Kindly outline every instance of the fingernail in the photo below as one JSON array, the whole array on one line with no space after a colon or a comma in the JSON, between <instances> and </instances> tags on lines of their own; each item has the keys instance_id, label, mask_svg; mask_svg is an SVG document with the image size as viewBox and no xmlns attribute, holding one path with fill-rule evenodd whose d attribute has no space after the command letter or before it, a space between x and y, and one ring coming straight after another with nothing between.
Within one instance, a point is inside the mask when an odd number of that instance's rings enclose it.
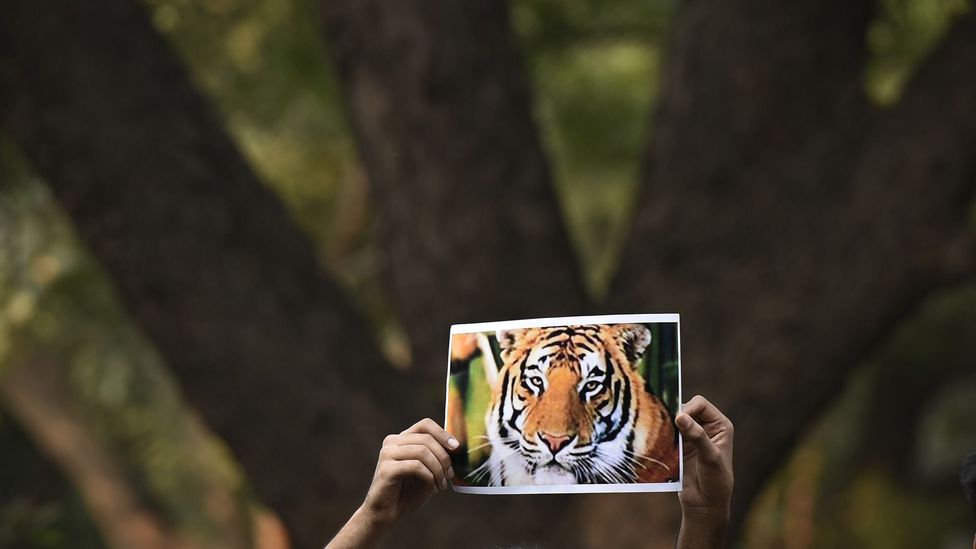
<instances>
[{"instance_id":1,"label":"fingernail","mask_svg":"<svg viewBox=\"0 0 976 549\"><path fill-rule=\"evenodd\" d=\"M686 415L677 415L676 422L680 428L686 429L691 426L691 418Z\"/></svg>"},{"instance_id":2,"label":"fingernail","mask_svg":"<svg viewBox=\"0 0 976 549\"><path fill-rule=\"evenodd\" d=\"M455 474L453 467L454 466L449 466L447 473L449 479L450 478L454 478Z\"/></svg>"},{"instance_id":3,"label":"fingernail","mask_svg":"<svg viewBox=\"0 0 976 549\"><path fill-rule=\"evenodd\" d=\"M448 482L446 478L442 478L441 481L441 489L443 490L447 489L448 485Z\"/></svg>"},{"instance_id":4,"label":"fingernail","mask_svg":"<svg viewBox=\"0 0 976 549\"><path fill-rule=\"evenodd\" d=\"M453 437L450 437L447 442L448 447L453 450L457 448L460 444L458 440Z\"/></svg>"}]
</instances>

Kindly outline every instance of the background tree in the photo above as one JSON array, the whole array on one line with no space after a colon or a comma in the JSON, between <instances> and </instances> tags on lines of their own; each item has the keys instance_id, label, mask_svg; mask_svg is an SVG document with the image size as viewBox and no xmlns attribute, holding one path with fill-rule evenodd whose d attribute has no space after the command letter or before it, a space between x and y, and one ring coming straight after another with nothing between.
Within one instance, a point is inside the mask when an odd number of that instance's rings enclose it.
<instances>
[{"instance_id":1,"label":"background tree","mask_svg":"<svg viewBox=\"0 0 976 549\"><path fill-rule=\"evenodd\" d=\"M963 14L891 107L881 110L865 95L866 33L878 6L868 3L697 2L680 5L674 15L631 234L612 284L580 269L552 190L552 176L535 126L529 77L505 2L326 2L320 10L352 126L375 200L393 310L409 335L413 360L409 369L391 367L372 334L377 315L367 298L365 318L332 277L324 275L311 244L249 168L139 5L119 0L46 11L28 2L8 0L0 26L0 121L48 185L115 284L124 303L169 364L191 404L229 445L262 499L280 513L299 546L317 546L360 498L380 436L419 414L437 416L444 336L450 322L592 311L679 311L685 328L686 391L708 393L738 422L737 522L770 474L836 393L853 366L928 292L972 273L972 246L965 225L974 160L968 147L976 131L974 16ZM578 531L552 524L582 524L596 506L642 517L652 497L574 499L524 500L441 499L399 534L403 543L459 544L460 536L566 541ZM559 41L558 9L542 1L518 7L518 17L547 21L528 40ZM576 15L599 23L600 5L580 1ZM614 33L649 32L623 26Z\"/></svg>"}]
</instances>

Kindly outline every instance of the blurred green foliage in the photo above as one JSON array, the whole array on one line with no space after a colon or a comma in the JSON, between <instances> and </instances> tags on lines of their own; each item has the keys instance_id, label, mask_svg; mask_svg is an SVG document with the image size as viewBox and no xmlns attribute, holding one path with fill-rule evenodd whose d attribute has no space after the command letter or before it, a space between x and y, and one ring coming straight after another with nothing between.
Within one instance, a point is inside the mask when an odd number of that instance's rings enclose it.
<instances>
[{"instance_id":1,"label":"blurred green foliage","mask_svg":"<svg viewBox=\"0 0 976 549\"><path fill-rule=\"evenodd\" d=\"M896 102L908 80L921 60L935 48L953 18L971 8L968 0L882 0L877 3L878 14L868 29L867 40L869 55L865 79L868 94L878 105L887 106Z\"/></svg>"},{"instance_id":2,"label":"blurred green foliage","mask_svg":"<svg viewBox=\"0 0 976 549\"><path fill-rule=\"evenodd\" d=\"M484 370L484 358L480 356L470 361L467 376L467 382L464 387L460 386L455 378L451 378L456 390L460 390L464 407L464 413L468 447L468 461L471 466L469 470L480 464L488 457L490 450L486 436L486 415L490 402L492 389L488 384Z\"/></svg>"},{"instance_id":3,"label":"blurred green foliage","mask_svg":"<svg viewBox=\"0 0 976 549\"><path fill-rule=\"evenodd\" d=\"M657 93L660 62L668 25L676 7L675 0L649 0L638 2L561 1L553 0L516 0L513 4L513 24L520 37L535 92L537 120L554 169L555 181L569 231L589 286L597 297L605 294L630 223L642 153L651 134L650 120Z\"/></svg>"}]
</instances>

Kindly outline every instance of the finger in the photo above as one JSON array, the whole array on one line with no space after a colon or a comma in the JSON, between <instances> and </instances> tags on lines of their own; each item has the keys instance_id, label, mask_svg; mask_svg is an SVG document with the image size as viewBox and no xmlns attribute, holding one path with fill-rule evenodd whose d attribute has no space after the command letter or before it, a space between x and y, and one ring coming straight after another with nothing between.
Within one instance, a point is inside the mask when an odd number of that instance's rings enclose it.
<instances>
[{"instance_id":1,"label":"finger","mask_svg":"<svg viewBox=\"0 0 976 549\"><path fill-rule=\"evenodd\" d=\"M433 436L426 433L410 433L397 436L398 444L424 445L433 453L447 473L448 478L453 478L454 474L451 462L450 456L444 448Z\"/></svg>"},{"instance_id":2,"label":"finger","mask_svg":"<svg viewBox=\"0 0 976 549\"><path fill-rule=\"evenodd\" d=\"M415 460L424 464L431 472L437 480L438 485L442 488L446 488L447 484L446 471L434 454L426 445L401 445L388 448L386 450L391 457L397 461L402 461Z\"/></svg>"},{"instance_id":3,"label":"finger","mask_svg":"<svg viewBox=\"0 0 976 549\"><path fill-rule=\"evenodd\" d=\"M677 415L675 421L679 429L684 436L701 456L702 460L707 463L718 463L720 459L720 451L707 434L701 425L694 420L690 415L683 412Z\"/></svg>"},{"instance_id":4,"label":"finger","mask_svg":"<svg viewBox=\"0 0 976 549\"><path fill-rule=\"evenodd\" d=\"M414 478L420 481L432 491L436 493L439 489L434 475L423 463L413 460L407 461L395 461L390 463L388 468L391 478L398 480L404 480L408 478Z\"/></svg>"},{"instance_id":5,"label":"finger","mask_svg":"<svg viewBox=\"0 0 976 549\"><path fill-rule=\"evenodd\" d=\"M713 404L701 395L697 395L688 402L682 406L681 412L686 413L700 423L707 423L718 422L731 427L731 421Z\"/></svg>"},{"instance_id":6,"label":"finger","mask_svg":"<svg viewBox=\"0 0 976 549\"><path fill-rule=\"evenodd\" d=\"M435 422L429 418L425 418L412 426L400 434L421 433L425 433L432 436L445 448L449 450L454 450L460 446L459 441Z\"/></svg>"}]
</instances>

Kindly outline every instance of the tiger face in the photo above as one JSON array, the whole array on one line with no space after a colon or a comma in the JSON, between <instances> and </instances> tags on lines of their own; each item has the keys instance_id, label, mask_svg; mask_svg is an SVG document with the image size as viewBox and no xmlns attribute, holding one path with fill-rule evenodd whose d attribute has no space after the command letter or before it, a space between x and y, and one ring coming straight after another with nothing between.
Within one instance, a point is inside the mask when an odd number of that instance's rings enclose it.
<instances>
[{"instance_id":1,"label":"tiger face","mask_svg":"<svg viewBox=\"0 0 976 549\"><path fill-rule=\"evenodd\" d=\"M645 416L655 412L655 418L640 418L641 409L655 403L663 410L663 405L646 392L643 380L633 367L651 341L650 330L638 324L557 327L499 331L496 336L501 348L502 363L486 419L487 434L493 450L486 466L490 472L489 483L493 485L604 483L635 482L640 468L648 468L644 459L661 462L645 455L647 419L661 421L660 410L645 410Z\"/></svg>"}]
</instances>

